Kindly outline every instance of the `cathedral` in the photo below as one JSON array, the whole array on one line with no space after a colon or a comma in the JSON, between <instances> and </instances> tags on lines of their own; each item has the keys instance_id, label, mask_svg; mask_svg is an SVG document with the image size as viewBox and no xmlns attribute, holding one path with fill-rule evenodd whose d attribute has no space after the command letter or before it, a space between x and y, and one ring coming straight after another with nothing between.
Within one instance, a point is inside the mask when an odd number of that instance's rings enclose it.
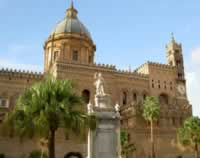
<instances>
[{"instance_id":1,"label":"cathedral","mask_svg":"<svg viewBox=\"0 0 200 158\"><path fill-rule=\"evenodd\" d=\"M143 102L146 96L155 96L159 97L161 109L160 117L155 126L155 147L156 157L161 158L189 157L191 153L187 151L183 151L177 144L176 135L177 128L182 126L183 122L187 117L192 116L192 107L189 102L187 97L185 76L184 71L184 64L182 50L182 45L175 41L172 35L170 42L166 46L166 58L166 64L148 61L133 71L118 70L115 65L96 64L94 60L96 48L96 46L89 31L78 18L78 13L73 4L66 10L66 14L63 20L58 23L48 37L44 44L44 72L42 73L4 68L0 69L0 105L3 110L0 114L1 121L6 113L12 110L18 97L24 90L42 79L47 74L51 74L58 79L67 79L74 80L77 84L77 93L83 97L86 104L90 101L94 102L95 87L94 86L94 74L99 71L104 77L106 84L105 90L111 97L114 106L117 102L120 106L121 120L121 127L127 130L130 143L134 144L136 149L130 157L141 158L147 158L150 154L150 131L148 123L142 117ZM26 141L21 143L18 138L7 138L0 136L0 153L4 153L7 158L15 158L26 157L31 151L40 148L36 139ZM71 152L79 153L83 158L87 156L87 142L81 142L73 136L65 137L61 128L57 133L56 138L56 158L63 158Z\"/></svg>"}]
</instances>

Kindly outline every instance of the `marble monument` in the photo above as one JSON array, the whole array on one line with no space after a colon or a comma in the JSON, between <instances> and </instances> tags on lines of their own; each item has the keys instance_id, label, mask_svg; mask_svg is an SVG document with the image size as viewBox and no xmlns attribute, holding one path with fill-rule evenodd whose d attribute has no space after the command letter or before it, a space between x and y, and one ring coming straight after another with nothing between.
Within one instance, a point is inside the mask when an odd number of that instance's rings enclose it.
<instances>
[{"instance_id":1,"label":"marble monument","mask_svg":"<svg viewBox=\"0 0 200 158\"><path fill-rule=\"evenodd\" d=\"M89 115L94 115L96 116L97 126L95 130L94 131L90 130L88 134L88 158L120 158L121 153L120 138L120 121L119 106L117 103L115 107L111 105L111 99L110 95L105 93L104 88L105 82L103 78L101 73L96 73L95 76L96 81L95 82L96 89L95 100L95 106L90 103L88 105L88 111Z\"/></svg>"}]
</instances>

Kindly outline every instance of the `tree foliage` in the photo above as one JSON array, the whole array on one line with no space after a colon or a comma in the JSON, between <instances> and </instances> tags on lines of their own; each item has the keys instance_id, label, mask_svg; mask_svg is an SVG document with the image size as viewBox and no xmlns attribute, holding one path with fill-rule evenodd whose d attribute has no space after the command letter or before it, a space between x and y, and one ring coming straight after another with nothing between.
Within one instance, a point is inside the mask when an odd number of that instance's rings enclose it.
<instances>
[{"instance_id":1,"label":"tree foliage","mask_svg":"<svg viewBox=\"0 0 200 158\"><path fill-rule=\"evenodd\" d=\"M191 117L187 119L184 123L183 127L178 129L177 134L178 141L182 144L186 146L194 146L196 144L200 144L200 118L198 117Z\"/></svg>"},{"instance_id":2,"label":"tree foliage","mask_svg":"<svg viewBox=\"0 0 200 158\"><path fill-rule=\"evenodd\" d=\"M48 157L46 153L43 153L39 150L35 150L31 152L28 158L48 158Z\"/></svg>"},{"instance_id":3,"label":"tree foliage","mask_svg":"<svg viewBox=\"0 0 200 158\"><path fill-rule=\"evenodd\" d=\"M124 130L123 129L120 133L120 136L121 146L123 146L128 143L128 133Z\"/></svg>"},{"instance_id":4,"label":"tree foliage","mask_svg":"<svg viewBox=\"0 0 200 158\"><path fill-rule=\"evenodd\" d=\"M154 141L154 131L153 133L154 127L154 121L158 120L160 112L160 104L158 98L153 96L147 96L145 99L144 104L143 115L144 119L148 121L149 123L150 121L151 137L151 158L155 158Z\"/></svg>"},{"instance_id":5,"label":"tree foliage","mask_svg":"<svg viewBox=\"0 0 200 158\"><path fill-rule=\"evenodd\" d=\"M134 152L136 149L135 144L129 142L129 137L128 133L124 130L123 129L120 133L121 148L122 149L121 154L122 152L122 157L127 157L128 153L130 152Z\"/></svg>"},{"instance_id":6,"label":"tree foliage","mask_svg":"<svg viewBox=\"0 0 200 158\"><path fill-rule=\"evenodd\" d=\"M83 105L82 98L78 96L75 92L75 87L72 81L66 80L56 80L55 78L48 76L43 79L42 81L35 84L30 88L25 90L25 92L20 96L14 109L10 114L9 112L4 124L6 128L9 135L17 134L21 138L25 137L32 138L36 136L42 137L48 139L49 149L52 153L48 156L51 158L55 157L54 146L55 133L58 128L63 128L66 133L74 133L78 135L82 134L83 136L89 126L92 124L91 128L95 128L95 120L94 116L88 116L84 111L82 105Z\"/></svg>"},{"instance_id":7,"label":"tree foliage","mask_svg":"<svg viewBox=\"0 0 200 158\"><path fill-rule=\"evenodd\" d=\"M144 120L151 121L156 121L158 119L160 112L160 106L159 101L157 97L149 96L147 96L144 102L143 117L146 119Z\"/></svg>"}]
</instances>

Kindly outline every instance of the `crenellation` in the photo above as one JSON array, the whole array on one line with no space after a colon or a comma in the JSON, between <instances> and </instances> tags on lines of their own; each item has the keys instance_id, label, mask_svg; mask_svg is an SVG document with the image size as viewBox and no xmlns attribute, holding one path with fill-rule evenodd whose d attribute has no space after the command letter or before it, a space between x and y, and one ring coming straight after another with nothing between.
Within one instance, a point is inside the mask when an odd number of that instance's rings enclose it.
<instances>
[{"instance_id":1,"label":"crenellation","mask_svg":"<svg viewBox=\"0 0 200 158\"><path fill-rule=\"evenodd\" d=\"M145 63L139 66L139 67L134 70L134 72L138 72L143 69L146 65L148 63Z\"/></svg>"},{"instance_id":2,"label":"crenellation","mask_svg":"<svg viewBox=\"0 0 200 158\"><path fill-rule=\"evenodd\" d=\"M148 61L147 64L149 64L163 69L173 69L173 70L177 68L174 66L161 63Z\"/></svg>"},{"instance_id":3,"label":"crenellation","mask_svg":"<svg viewBox=\"0 0 200 158\"><path fill-rule=\"evenodd\" d=\"M115 72L116 69L114 65L97 64L93 63L95 64L85 64L81 63L67 62L63 62L59 61L58 63L57 61L57 66L64 68L62 69L67 69L67 67L76 67L88 69L92 69L98 71L111 72Z\"/></svg>"},{"instance_id":4,"label":"crenellation","mask_svg":"<svg viewBox=\"0 0 200 158\"><path fill-rule=\"evenodd\" d=\"M5 75L10 77L25 78L39 79L43 78L43 76L42 72L35 72L23 70L11 69L7 68L3 68L1 69L0 70L0 75L5 76Z\"/></svg>"},{"instance_id":5,"label":"crenellation","mask_svg":"<svg viewBox=\"0 0 200 158\"><path fill-rule=\"evenodd\" d=\"M97 63L99 64L95 63L94 64L90 64L90 66L94 67L92 66L99 67L100 67L108 69L116 69L116 66L115 65L105 64Z\"/></svg>"},{"instance_id":6,"label":"crenellation","mask_svg":"<svg viewBox=\"0 0 200 158\"><path fill-rule=\"evenodd\" d=\"M133 77L134 78L136 77L139 78L137 77L141 78L148 79L148 75L146 74L139 73L126 71L124 70L118 70L115 72L121 75L124 75L128 77Z\"/></svg>"},{"instance_id":7,"label":"crenellation","mask_svg":"<svg viewBox=\"0 0 200 158\"><path fill-rule=\"evenodd\" d=\"M146 74L145 70L150 64L150 66L154 66L161 69L176 70L176 67L174 66L169 65L161 63L149 61L147 61L147 62L143 64L139 67L136 69L135 68L135 72L138 72Z\"/></svg>"}]
</instances>

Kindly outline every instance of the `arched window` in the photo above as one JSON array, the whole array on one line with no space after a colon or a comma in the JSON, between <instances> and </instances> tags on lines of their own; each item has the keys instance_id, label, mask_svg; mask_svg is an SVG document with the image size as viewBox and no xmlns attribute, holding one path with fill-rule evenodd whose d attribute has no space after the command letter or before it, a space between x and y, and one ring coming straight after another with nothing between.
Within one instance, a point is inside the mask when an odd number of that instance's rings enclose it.
<instances>
[{"instance_id":1,"label":"arched window","mask_svg":"<svg viewBox=\"0 0 200 158\"><path fill-rule=\"evenodd\" d=\"M73 51L72 56L72 60L74 61L78 61L78 56L79 58L78 53L78 51L74 50L76 51Z\"/></svg>"},{"instance_id":2,"label":"arched window","mask_svg":"<svg viewBox=\"0 0 200 158\"><path fill-rule=\"evenodd\" d=\"M123 105L126 105L127 103L127 92L123 92Z\"/></svg>"},{"instance_id":3,"label":"arched window","mask_svg":"<svg viewBox=\"0 0 200 158\"><path fill-rule=\"evenodd\" d=\"M164 83L164 89L167 89L166 83L167 84L165 80Z\"/></svg>"},{"instance_id":4,"label":"arched window","mask_svg":"<svg viewBox=\"0 0 200 158\"><path fill-rule=\"evenodd\" d=\"M145 93L143 93L143 100L145 100L147 96L147 94Z\"/></svg>"},{"instance_id":5,"label":"arched window","mask_svg":"<svg viewBox=\"0 0 200 158\"><path fill-rule=\"evenodd\" d=\"M148 93L145 89L141 94L141 99L143 100L140 100L144 103L145 100L148 95Z\"/></svg>"},{"instance_id":6,"label":"arched window","mask_svg":"<svg viewBox=\"0 0 200 158\"><path fill-rule=\"evenodd\" d=\"M159 79L158 81L158 88L160 89L161 88L160 81Z\"/></svg>"},{"instance_id":7,"label":"arched window","mask_svg":"<svg viewBox=\"0 0 200 158\"><path fill-rule=\"evenodd\" d=\"M178 77L181 78L183 76L182 73L178 73Z\"/></svg>"},{"instance_id":8,"label":"arched window","mask_svg":"<svg viewBox=\"0 0 200 158\"><path fill-rule=\"evenodd\" d=\"M7 106L8 108L8 103L6 98L2 97L0 97L0 107L6 108Z\"/></svg>"},{"instance_id":9,"label":"arched window","mask_svg":"<svg viewBox=\"0 0 200 158\"><path fill-rule=\"evenodd\" d=\"M82 153L76 152L71 152L67 153L64 157L65 158L82 158L84 157L80 154Z\"/></svg>"},{"instance_id":10,"label":"arched window","mask_svg":"<svg viewBox=\"0 0 200 158\"><path fill-rule=\"evenodd\" d=\"M170 82L170 90L173 90L173 84L174 83Z\"/></svg>"},{"instance_id":11,"label":"arched window","mask_svg":"<svg viewBox=\"0 0 200 158\"><path fill-rule=\"evenodd\" d=\"M161 94L159 97L160 104L168 104L168 95L164 94Z\"/></svg>"},{"instance_id":12,"label":"arched window","mask_svg":"<svg viewBox=\"0 0 200 158\"><path fill-rule=\"evenodd\" d=\"M176 63L177 66L179 67L181 63L181 61L179 60L177 60Z\"/></svg>"},{"instance_id":13,"label":"arched window","mask_svg":"<svg viewBox=\"0 0 200 158\"><path fill-rule=\"evenodd\" d=\"M90 100L90 91L88 90L83 90L82 92L82 96L85 103L88 104Z\"/></svg>"},{"instance_id":14,"label":"arched window","mask_svg":"<svg viewBox=\"0 0 200 158\"><path fill-rule=\"evenodd\" d=\"M133 101L136 102L137 100L137 93L135 92L133 92Z\"/></svg>"},{"instance_id":15,"label":"arched window","mask_svg":"<svg viewBox=\"0 0 200 158\"><path fill-rule=\"evenodd\" d=\"M130 142L131 140L131 134L129 132L127 136L127 141Z\"/></svg>"},{"instance_id":16,"label":"arched window","mask_svg":"<svg viewBox=\"0 0 200 158\"><path fill-rule=\"evenodd\" d=\"M175 126L176 124L176 118L174 117L172 117L172 125Z\"/></svg>"},{"instance_id":17,"label":"arched window","mask_svg":"<svg viewBox=\"0 0 200 158\"><path fill-rule=\"evenodd\" d=\"M154 80L152 80L152 88L154 88Z\"/></svg>"},{"instance_id":18,"label":"arched window","mask_svg":"<svg viewBox=\"0 0 200 158\"><path fill-rule=\"evenodd\" d=\"M54 50L53 59L55 62L58 56L59 51L57 49L55 52Z\"/></svg>"},{"instance_id":19,"label":"arched window","mask_svg":"<svg viewBox=\"0 0 200 158\"><path fill-rule=\"evenodd\" d=\"M89 55L88 60L89 64L92 63L92 57L93 56Z\"/></svg>"}]
</instances>

